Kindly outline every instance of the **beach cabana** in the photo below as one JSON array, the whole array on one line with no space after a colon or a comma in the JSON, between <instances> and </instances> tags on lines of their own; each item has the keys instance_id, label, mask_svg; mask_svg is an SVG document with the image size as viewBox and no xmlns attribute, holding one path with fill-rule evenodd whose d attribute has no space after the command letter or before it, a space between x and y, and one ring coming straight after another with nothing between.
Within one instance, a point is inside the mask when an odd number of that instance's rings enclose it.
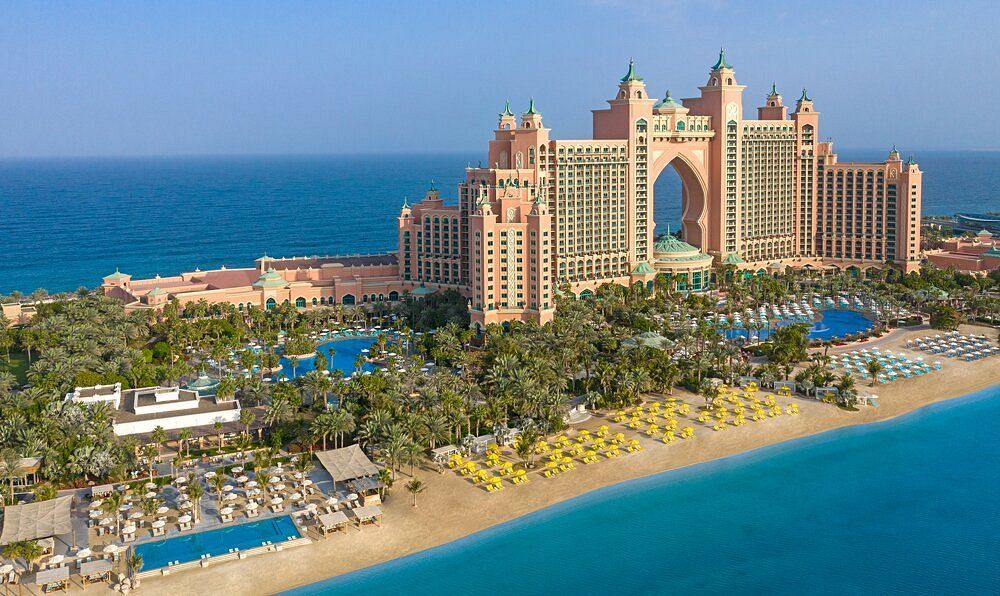
<instances>
[{"instance_id":1,"label":"beach cabana","mask_svg":"<svg viewBox=\"0 0 1000 596\"><path fill-rule=\"evenodd\" d=\"M344 448L317 452L315 454L320 463L332 477L335 489L337 482L345 482L368 476L376 476L379 472L380 468L369 459L359 446L355 444Z\"/></svg>"},{"instance_id":2,"label":"beach cabana","mask_svg":"<svg viewBox=\"0 0 1000 596\"><path fill-rule=\"evenodd\" d=\"M385 485L383 482L372 477L363 477L348 482L347 485L350 490L360 496L362 504L367 505L377 505L381 504L381 492Z\"/></svg>"},{"instance_id":3,"label":"beach cabana","mask_svg":"<svg viewBox=\"0 0 1000 596\"><path fill-rule=\"evenodd\" d=\"M114 491L114 487L110 483L105 485L101 485L95 486L90 489L90 492L92 499L98 499L103 498L109 495Z\"/></svg>"},{"instance_id":4,"label":"beach cabana","mask_svg":"<svg viewBox=\"0 0 1000 596\"><path fill-rule=\"evenodd\" d=\"M437 464L442 466L445 465L453 454L459 453L459 448L454 445L447 445L445 446L436 448L431 450L432 460Z\"/></svg>"},{"instance_id":5,"label":"beach cabana","mask_svg":"<svg viewBox=\"0 0 1000 596\"><path fill-rule=\"evenodd\" d=\"M104 558L85 562L80 564L79 573L81 577L84 588L91 583L100 583L110 581L112 568L112 561Z\"/></svg>"},{"instance_id":6,"label":"beach cabana","mask_svg":"<svg viewBox=\"0 0 1000 596\"><path fill-rule=\"evenodd\" d=\"M72 497L65 496L49 500L5 507L3 511L3 526L0 532L0 546L22 541L30 540L37 541L72 534L71 512Z\"/></svg>"},{"instance_id":7,"label":"beach cabana","mask_svg":"<svg viewBox=\"0 0 1000 596\"><path fill-rule=\"evenodd\" d=\"M68 567L58 567L42 570L36 573L34 583L39 586L41 593L49 593L57 590L68 591L70 571Z\"/></svg>"},{"instance_id":8,"label":"beach cabana","mask_svg":"<svg viewBox=\"0 0 1000 596\"><path fill-rule=\"evenodd\" d=\"M340 511L336 511L332 513L324 514L319 516L318 528L321 535L325 537L330 533L344 530L345 532L350 521L346 514Z\"/></svg>"},{"instance_id":9,"label":"beach cabana","mask_svg":"<svg viewBox=\"0 0 1000 596\"><path fill-rule=\"evenodd\" d=\"M356 519L357 526L360 530L361 526L372 524L381 527L382 523L382 510L377 506L371 506L355 507L352 511Z\"/></svg>"}]
</instances>

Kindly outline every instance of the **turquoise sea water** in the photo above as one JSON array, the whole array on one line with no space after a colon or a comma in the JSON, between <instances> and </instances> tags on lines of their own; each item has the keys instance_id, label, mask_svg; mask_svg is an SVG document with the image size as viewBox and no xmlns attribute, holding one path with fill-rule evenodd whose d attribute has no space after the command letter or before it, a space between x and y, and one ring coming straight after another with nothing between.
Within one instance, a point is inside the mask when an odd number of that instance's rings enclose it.
<instances>
[{"instance_id":1,"label":"turquoise sea water","mask_svg":"<svg viewBox=\"0 0 1000 596\"><path fill-rule=\"evenodd\" d=\"M353 253L393 249L396 245L396 215L405 195L412 201L422 196L432 178L447 198L454 198L466 165L484 159L483 153L467 154L331 156L327 157L218 157L142 159L40 159L0 160L0 238L4 244L0 269L0 293L43 287L53 291L72 290L81 285L93 287L117 266L136 276L170 275L199 268L248 266L265 252L273 256ZM915 152L924 175L924 213L980 212L1000 208L995 188L1000 187L1000 153L980 152ZM668 173L660 176L655 187L654 214L659 234L670 224L676 231L680 208L679 178ZM843 151L841 160L882 160L886 151Z\"/></svg>"},{"instance_id":2,"label":"turquoise sea water","mask_svg":"<svg viewBox=\"0 0 1000 596\"><path fill-rule=\"evenodd\" d=\"M447 545L285 593L289 595L461 594L484 591L525 594L996 594L1000 589L1000 516L996 502L1000 491L1000 441L994 428L1000 417L1000 385L963 398L932 406L888 422L838 430L757 450L749 453L596 491Z\"/></svg>"}]
</instances>

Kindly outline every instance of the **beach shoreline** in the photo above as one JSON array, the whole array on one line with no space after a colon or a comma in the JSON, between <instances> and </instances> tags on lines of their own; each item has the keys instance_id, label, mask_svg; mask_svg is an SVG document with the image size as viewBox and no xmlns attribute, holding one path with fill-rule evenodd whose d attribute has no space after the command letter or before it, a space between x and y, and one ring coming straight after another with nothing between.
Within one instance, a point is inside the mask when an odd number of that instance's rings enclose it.
<instances>
[{"instance_id":1,"label":"beach shoreline","mask_svg":"<svg viewBox=\"0 0 1000 596\"><path fill-rule=\"evenodd\" d=\"M152 594L220 590L243 594L276 593L301 587L415 553L422 552L505 523L596 490L625 482L683 469L767 447L844 428L888 421L940 402L955 399L1000 384L1000 369L992 359L972 363L942 358L944 368L935 373L872 388L859 382L858 391L879 393L879 405L849 412L834 406L800 398L793 399L802 408L799 416L782 416L722 432L700 429L695 439L666 445L635 431L626 431L628 438L640 438L643 451L577 469L549 479L538 476L522 487L509 486L497 493L488 493L450 470L440 474L429 468L417 470L416 476L428 484L428 489L419 499L417 508L412 507L410 498L401 485L410 479L404 470L385 505L385 528L370 528L318 541L313 545L248 560L228 562L193 571L144 579L143 590ZM885 342L884 347L896 350L909 338L935 333L924 328L904 331ZM587 428L610 423L613 433L624 427L597 416L582 427ZM962 326L963 333L986 333L995 338L996 330ZM677 393L691 401L692 396Z\"/></svg>"}]
</instances>

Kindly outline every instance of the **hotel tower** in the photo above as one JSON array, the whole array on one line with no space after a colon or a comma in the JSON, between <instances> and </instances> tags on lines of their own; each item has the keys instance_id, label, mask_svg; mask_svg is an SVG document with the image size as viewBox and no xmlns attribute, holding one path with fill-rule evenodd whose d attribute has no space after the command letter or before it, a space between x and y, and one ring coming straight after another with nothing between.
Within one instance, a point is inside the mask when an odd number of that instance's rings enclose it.
<instances>
[{"instance_id":1,"label":"hotel tower","mask_svg":"<svg viewBox=\"0 0 1000 596\"><path fill-rule=\"evenodd\" d=\"M450 287L467 297L474 327L510 321L550 322L554 314L554 297L559 291L585 297L603 283L651 285L658 273L665 273L684 291L706 290L714 271L773 274L789 267L847 271L856 276L889 264L908 272L919 267L921 172L912 159L904 162L894 147L882 163L839 163L831 142L820 142L819 113L805 89L790 107L773 84L754 114L744 113L744 89L722 51L695 98L674 99L670 91L652 96L632 61L607 106L593 111L593 139L554 140L533 100L518 117L507 104L499 115L484 167L468 167L456 200L445 202L434 185L420 202L403 205L398 220L398 253L352 257L261 258L254 269L186 273L173 278L134 281L120 271L105 278L104 288L136 308L156 308L170 299L228 301L240 308L271 308L285 301L299 307L393 301L408 293L419 296ZM669 165L678 173L682 183L680 236L654 236L653 193L655 180Z\"/></svg>"},{"instance_id":2,"label":"hotel tower","mask_svg":"<svg viewBox=\"0 0 1000 596\"><path fill-rule=\"evenodd\" d=\"M574 295L587 294L603 283L650 283L659 271L674 273L678 263L705 263L684 280L694 290L707 287L710 263L758 273L793 267L854 269L857 273L890 262L908 271L918 267L921 172L912 160L904 163L894 148L883 163L839 163L830 142L819 142L819 113L804 89L790 112L774 85L752 118L744 113L744 89L722 51L697 97L675 100L668 90L662 99L653 99L632 61L607 107L593 111L593 139L582 140L553 139L533 101L518 119L507 104L499 116L486 167L467 168L465 181L459 185L457 205L445 205L435 189L414 206L405 205L399 218L400 275L403 282L456 287L469 296L473 322L481 325L512 320L549 321L553 314L553 295L567 284ZM682 179L682 242L668 239L661 254L654 237L653 186L658 175L671 165ZM681 261L670 257L679 247L699 249Z\"/></svg>"}]
</instances>

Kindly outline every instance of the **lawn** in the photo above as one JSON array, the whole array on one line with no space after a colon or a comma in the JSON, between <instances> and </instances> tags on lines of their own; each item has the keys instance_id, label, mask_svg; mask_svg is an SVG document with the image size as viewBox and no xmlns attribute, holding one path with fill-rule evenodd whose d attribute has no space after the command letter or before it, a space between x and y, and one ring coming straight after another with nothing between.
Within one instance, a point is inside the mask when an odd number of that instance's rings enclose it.
<instances>
[{"instance_id":1,"label":"lawn","mask_svg":"<svg viewBox=\"0 0 1000 596\"><path fill-rule=\"evenodd\" d=\"M12 351L10 355L10 363L8 364L4 353L0 350L0 371L8 370L12 372L20 385L27 383L27 378L28 362L26 353L22 352Z\"/></svg>"}]
</instances>

